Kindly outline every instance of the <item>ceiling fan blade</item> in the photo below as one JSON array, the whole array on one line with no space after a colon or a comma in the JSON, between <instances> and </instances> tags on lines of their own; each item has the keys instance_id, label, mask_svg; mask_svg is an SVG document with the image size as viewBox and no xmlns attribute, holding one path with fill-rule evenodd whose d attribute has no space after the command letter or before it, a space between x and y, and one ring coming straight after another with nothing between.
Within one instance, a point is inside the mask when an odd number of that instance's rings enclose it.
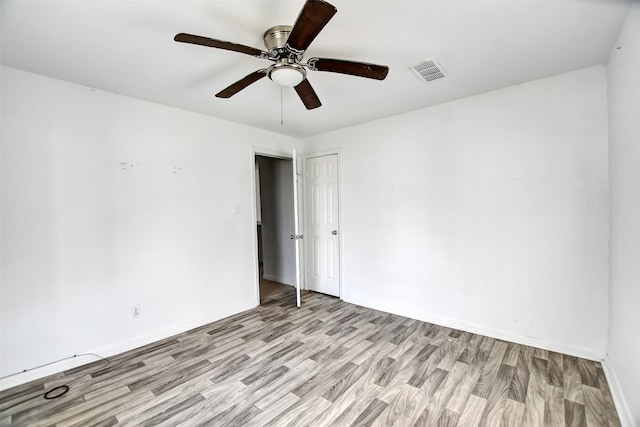
<instances>
[{"instance_id":1,"label":"ceiling fan blade","mask_svg":"<svg viewBox=\"0 0 640 427\"><path fill-rule=\"evenodd\" d=\"M337 10L333 5L321 0L307 0L302 9L292 29L287 41L289 47L297 51L305 51L311 43L335 14Z\"/></svg>"},{"instance_id":2,"label":"ceiling fan blade","mask_svg":"<svg viewBox=\"0 0 640 427\"><path fill-rule=\"evenodd\" d=\"M246 76L240 80L232 84L215 95L216 97L223 98L229 98L262 78L266 76L266 69L261 69L250 74Z\"/></svg>"},{"instance_id":3,"label":"ceiling fan blade","mask_svg":"<svg viewBox=\"0 0 640 427\"><path fill-rule=\"evenodd\" d=\"M267 53L259 49L244 45L200 36L183 33L179 33L173 39L178 42L188 43L216 48L233 51L261 58L269 57Z\"/></svg>"},{"instance_id":4,"label":"ceiling fan blade","mask_svg":"<svg viewBox=\"0 0 640 427\"><path fill-rule=\"evenodd\" d=\"M339 73L374 79L380 80L384 80L388 73L389 69L387 66L358 62L335 59L317 58L310 58L308 62L309 69L316 71L322 71Z\"/></svg>"},{"instance_id":5,"label":"ceiling fan blade","mask_svg":"<svg viewBox=\"0 0 640 427\"><path fill-rule=\"evenodd\" d=\"M305 106L309 110L314 109L319 107L322 105L317 95L308 80L304 79L303 81L296 86L294 88L297 93Z\"/></svg>"}]
</instances>

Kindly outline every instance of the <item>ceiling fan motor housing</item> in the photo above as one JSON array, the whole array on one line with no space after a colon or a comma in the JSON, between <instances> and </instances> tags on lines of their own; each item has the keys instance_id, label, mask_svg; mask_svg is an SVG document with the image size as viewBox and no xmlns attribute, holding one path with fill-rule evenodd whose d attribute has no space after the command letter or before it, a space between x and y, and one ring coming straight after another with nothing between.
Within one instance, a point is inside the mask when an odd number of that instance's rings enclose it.
<instances>
[{"instance_id":1,"label":"ceiling fan motor housing","mask_svg":"<svg viewBox=\"0 0 640 427\"><path fill-rule=\"evenodd\" d=\"M271 80L275 81L282 86L294 86L306 78L306 70L298 63L302 58L303 52L297 52L293 50L287 45L287 41L292 29L291 25L278 25L267 30L264 34L263 39L268 52L269 58L277 62L267 68L267 74Z\"/></svg>"},{"instance_id":2,"label":"ceiling fan motor housing","mask_svg":"<svg viewBox=\"0 0 640 427\"><path fill-rule=\"evenodd\" d=\"M292 26L288 25L278 25L267 30L264 34L263 39L270 58L276 59L287 53L286 44L292 29Z\"/></svg>"},{"instance_id":3,"label":"ceiling fan motor housing","mask_svg":"<svg viewBox=\"0 0 640 427\"><path fill-rule=\"evenodd\" d=\"M279 25L269 28L264 34L263 38L268 54L268 58L272 60L290 59L290 62L299 62L303 60L304 50L298 50L288 45L287 42L293 27L289 25Z\"/></svg>"}]
</instances>

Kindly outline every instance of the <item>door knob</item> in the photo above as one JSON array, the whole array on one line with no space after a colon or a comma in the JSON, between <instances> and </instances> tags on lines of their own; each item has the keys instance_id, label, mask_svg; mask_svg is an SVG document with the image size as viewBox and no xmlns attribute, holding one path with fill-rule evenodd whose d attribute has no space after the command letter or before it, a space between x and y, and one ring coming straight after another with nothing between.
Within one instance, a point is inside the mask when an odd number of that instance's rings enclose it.
<instances>
[{"instance_id":1,"label":"door knob","mask_svg":"<svg viewBox=\"0 0 640 427\"><path fill-rule=\"evenodd\" d=\"M333 235L337 235L338 234L337 230L334 230L330 233Z\"/></svg>"}]
</instances>

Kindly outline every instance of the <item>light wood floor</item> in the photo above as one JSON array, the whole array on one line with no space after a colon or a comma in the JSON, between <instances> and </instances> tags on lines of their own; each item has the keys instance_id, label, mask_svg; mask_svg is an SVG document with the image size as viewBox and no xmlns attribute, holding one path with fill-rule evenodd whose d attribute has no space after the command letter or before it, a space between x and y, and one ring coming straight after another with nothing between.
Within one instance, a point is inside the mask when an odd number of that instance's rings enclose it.
<instances>
[{"instance_id":1,"label":"light wood floor","mask_svg":"<svg viewBox=\"0 0 640 427\"><path fill-rule=\"evenodd\" d=\"M106 369L98 362L0 393L0 424L31 426L144 425L273 426L367 426L503 426L618 426L618 420L603 372L599 363L468 333L356 306L322 294L305 293L303 309L295 309L293 296L272 300L259 307L234 316L111 358ZM74 380L67 395L47 401L40 396L51 387Z\"/></svg>"}]
</instances>

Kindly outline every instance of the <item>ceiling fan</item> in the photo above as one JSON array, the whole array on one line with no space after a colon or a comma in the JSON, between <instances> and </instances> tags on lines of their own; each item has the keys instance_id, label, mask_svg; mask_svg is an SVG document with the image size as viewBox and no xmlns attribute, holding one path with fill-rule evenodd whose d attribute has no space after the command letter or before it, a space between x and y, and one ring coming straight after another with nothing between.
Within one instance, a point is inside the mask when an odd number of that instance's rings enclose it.
<instances>
[{"instance_id":1,"label":"ceiling fan","mask_svg":"<svg viewBox=\"0 0 640 427\"><path fill-rule=\"evenodd\" d=\"M384 80L388 72L387 66L336 59L320 58L309 58L305 64L302 60L306 49L335 14L337 10L333 5L321 0L307 0L293 26L285 25L274 26L265 32L263 38L267 51L236 43L183 33L178 34L174 37L174 41L211 47L238 52L275 62L268 67L258 70L244 77L216 94L220 98L229 98L267 75L271 80L284 87L293 87L308 110L322 106L321 102L307 79L307 70L333 72L380 80Z\"/></svg>"}]
</instances>

